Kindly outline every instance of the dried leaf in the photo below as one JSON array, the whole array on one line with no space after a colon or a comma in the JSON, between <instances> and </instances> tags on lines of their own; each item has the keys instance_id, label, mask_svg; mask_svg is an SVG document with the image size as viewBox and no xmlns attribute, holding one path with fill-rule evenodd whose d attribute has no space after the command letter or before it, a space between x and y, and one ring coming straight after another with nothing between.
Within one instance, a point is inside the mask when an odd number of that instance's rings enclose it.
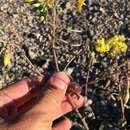
<instances>
[{"instance_id":1,"label":"dried leaf","mask_svg":"<svg viewBox=\"0 0 130 130\"><path fill-rule=\"evenodd\" d=\"M127 84L123 86L121 93L122 101L123 99L123 104L126 105L128 101L130 96L129 89L129 80L127 80Z\"/></svg>"},{"instance_id":2,"label":"dried leaf","mask_svg":"<svg viewBox=\"0 0 130 130\"><path fill-rule=\"evenodd\" d=\"M94 50L91 54L92 62L92 64L95 64L97 62Z\"/></svg>"},{"instance_id":3,"label":"dried leaf","mask_svg":"<svg viewBox=\"0 0 130 130\"><path fill-rule=\"evenodd\" d=\"M71 75L74 70L74 68L68 68L65 72L68 76L72 76Z\"/></svg>"}]
</instances>

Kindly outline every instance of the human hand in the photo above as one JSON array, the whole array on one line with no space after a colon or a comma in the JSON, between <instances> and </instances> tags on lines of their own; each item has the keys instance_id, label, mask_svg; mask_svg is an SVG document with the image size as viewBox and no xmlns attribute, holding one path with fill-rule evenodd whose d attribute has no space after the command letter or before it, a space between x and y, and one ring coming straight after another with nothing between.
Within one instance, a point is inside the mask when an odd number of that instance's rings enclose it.
<instances>
[{"instance_id":1,"label":"human hand","mask_svg":"<svg viewBox=\"0 0 130 130\"><path fill-rule=\"evenodd\" d=\"M26 113L19 119L12 124L11 122L10 124L8 123L2 122L0 126L0 129L5 130L46 130L69 130L71 127L71 122L67 119L64 120L58 124L52 127L52 124L54 120L65 114L69 112L73 109L71 105L68 101L65 95L67 88L70 83L70 80L67 75L64 74L66 73L60 72L55 74L48 80L48 81L43 89L44 89L42 92L42 99L39 101L37 105L33 107L30 111ZM77 99L73 99L77 107L83 106L82 105L85 99L81 96L76 100Z\"/></svg>"}]
</instances>

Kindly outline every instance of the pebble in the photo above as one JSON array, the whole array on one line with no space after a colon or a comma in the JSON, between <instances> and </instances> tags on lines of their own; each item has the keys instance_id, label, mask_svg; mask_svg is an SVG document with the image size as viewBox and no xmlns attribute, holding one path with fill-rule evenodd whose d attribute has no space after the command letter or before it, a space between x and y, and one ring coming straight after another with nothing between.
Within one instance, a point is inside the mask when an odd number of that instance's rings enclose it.
<instances>
[{"instance_id":1,"label":"pebble","mask_svg":"<svg viewBox=\"0 0 130 130\"><path fill-rule=\"evenodd\" d=\"M129 0L88 0L89 6L87 3L84 7L84 10L80 13L70 10L67 13L67 15L62 15L60 23L63 23L57 26L57 38L67 41L65 44L58 42L58 46L60 47L57 51L58 64L60 63L61 68L76 54L81 47L86 45L86 41L88 41L92 44L95 44L95 42L100 36L107 38L113 35L120 33L122 27L127 25L127 32L128 32L127 36L130 36L130 21L129 23L130 15L130 4ZM38 23L34 15L27 4L23 3L23 1L15 0L2 0L0 3L0 9L2 13L0 12L0 28L0 37L4 43L0 41L0 49L2 49L4 44L6 43L9 37L9 43L17 43L21 48L25 50L25 55L28 54L27 56L31 62L35 64L38 69L41 73L45 72L50 73L54 72L54 65L52 51L51 47L52 33L52 29L51 25L47 22L42 23ZM0 74L0 88L1 88L12 82L19 80L26 76L35 75L36 73L29 64L23 54L16 53L22 50L15 49L14 54L13 66L9 73L6 69L2 68ZM69 67L73 67L75 68L72 76L75 80L81 84L86 84L86 65L88 65L87 52L81 54L82 56L77 57ZM99 66L94 66L90 68L90 74L91 78L88 80L95 79L95 74L99 75L102 70ZM72 47L71 44L80 44L80 47ZM45 63L38 64L38 61L42 61L44 58ZM96 89L92 89L91 93L96 93ZM8 29L14 26L14 31ZM67 31L68 28L70 28L74 31ZM80 30L83 32L74 32L76 30ZM97 84L93 84L98 88L100 86ZM26 50L21 46L26 46L27 50ZM91 105L96 104L94 100ZM105 106L105 103L101 102L102 105ZM9 75L4 78L2 78L6 75ZM125 31L123 33L127 34ZM92 49L94 50L94 45ZM101 118L101 115L98 117Z\"/></svg>"},{"instance_id":2,"label":"pebble","mask_svg":"<svg viewBox=\"0 0 130 130\"><path fill-rule=\"evenodd\" d=\"M28 54L30 59L36 59L37 57L37 49L34 47L29 47L28 50Z\"/></svg>"}]
</instances>

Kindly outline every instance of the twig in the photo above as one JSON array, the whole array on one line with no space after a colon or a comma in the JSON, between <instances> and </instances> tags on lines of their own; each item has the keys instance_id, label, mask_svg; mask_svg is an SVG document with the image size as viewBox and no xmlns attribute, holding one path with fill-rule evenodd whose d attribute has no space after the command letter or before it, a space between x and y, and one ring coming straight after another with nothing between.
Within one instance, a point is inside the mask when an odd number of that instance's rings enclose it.
<instances>
[{"instance_id":1,"label":"twig","mask_svg":"<svg viewBox=\"0 0 130 130\"><path fill-rule=\"evenodd\" d=\"M53 21L52 28L53 26L52 40L52 48L54 60L57 72L58 71L60 71L58 64L57 54L56 53L55 46L56 38L55 40L56 36L56 5L55 0L53 0L53 6L54 4L53 11Z\"/></svg>"},{"instance_id":2,"label":"twig","mask_svg":"<svg viewBox=\"0 0 130 130\"><path fill-rule=\"evenodd\" d=\"M79 55L82 51L82 49L80 49L75 56L72 57L72 58L67 64L64 69L64 71L65 71L74 59L78 56L79 56Z\"/></svg>"},{"instance_id":3,"label":"twig","mask_svg":"<svg viewBox=\"0 0 130 130\"><path fill-rule=\"evenodd\" d=\"M85 94L86 96L87 94L88 82L90 73L89 69L90 69L92 61L91 63L91 59L90 58L90 63L89 63L87 75L86 80L86 81Z\"/></svg>"},{"instance_id":4,"label":"twig","mask_svg":"<svg viewBox=\"0 0 130 130\"><path fill-rule=\"evenodd\" d=\"M72 32L81 33L83 31L79 30L67 29L68 32Z\"/></svg>"},{"instance_id":5,"label":"twig","mask_svg":"<svg viewBox=\"0 0 130 130\"><path fill-rule=\"evenodd\" d=\"M72 44L72 47L80 47L82 45L80 44Z\"/></svg>"},{"instance_id":6,"label":"twig","mask_svg":"<svg viewBox=\"0 0 130 130\"><path fill-rule=\"evenodd\" d=\"M67 44L70 43L62 39L57 39L57 40L62 42L63 43Z\"/></svg>"},{"instance_id":7,"label":"twig","mask_svg":"<svg viewBox=\"0 0 130 130\"><path fill-rule=\"evenodd\" d=\"M42 75L38 69L36 69L36 68L29 59L26 55L23 55L24 57L27 61L37 73L39 76L43 76L43 73Z\"/></svg>"},{"instance_id":8,"label":"twig","mask_svg":"<svg viewBox=\"0 0 130 130\"><path fill-rule=\"evenodd\" d=\"M121 110L123 118L124 119L125 119L124 108L124 106L122 96L121 98ZM121 91L121 90L120 81L118 86L120 93Z\"/></svg>"},{"instance_id":9,"label":"twig","mask_svg":"<svg viewBox=\"0 0 130 130\"><path fill-rule=\"evenodd\" d=\"M117 72L116 74L116 78L118 83L119 94L120 92L121 93L121 88L119 76L120 75L119 72L118 70L118 74ZM124 120L125 119L124 108L123 100L121 96L121 103L120 101L121 105L121 110L122 114ZM116 65L117 71L118 69L119 71L118 61L117 60ZM121 94L120 94L120 95L121 95Z\"/></svg>"},{"instance_id":10,"label":"twig","mask_svg":"<svg viewBox=\"0 0 130 130\"><path fill-rule=\"evenodd\" d=\"M13 44L9 44L12 46L19 49L20 50L24 52L24 56L23 54L24 57L32 68L34 69L32 70L36 70L35 71L38 75L43 76L43 74L41 74L37 68L36 68L25 54L25 51L18 46L19 45Z\"/></svg>"},{"instance_id":11,"label":"twig","mask_svg":"<svg viewBox=\"0 0 130 130\"><path fill-rule=\"evenodd\" d=\"M104 88L106 89L111 83L111 80L107 80L107 83L106 83Z\"/></svg>"},{"instance_id":12,"label":"twig","mask_svg":"<svg viewBox=\"0 0 130 130\"><path fill-rule=\"evenodd\" d=\"M86 84L85 91L85 95L87 95L88 82L90 73L90 68L92 64L92 57L90 55L90 59L89 62L87 75L86 80ZM89 44L88 47L88 51L90 51L90 49ZM92 52L90 52L90 53L91 53Z\"/></svg>"}]
</instances>

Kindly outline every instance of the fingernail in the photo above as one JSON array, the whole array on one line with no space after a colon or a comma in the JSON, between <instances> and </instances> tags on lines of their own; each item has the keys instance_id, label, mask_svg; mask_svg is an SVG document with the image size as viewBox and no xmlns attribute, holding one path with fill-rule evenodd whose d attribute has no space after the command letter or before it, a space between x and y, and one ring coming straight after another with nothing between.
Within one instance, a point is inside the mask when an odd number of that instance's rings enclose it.
<instances>
[{"instance_id":1,"label":"fingernail","mask_svg":"<svg viewBox=\"0 0 130 130\"><path fill-rule=\"evenodd\" d=\"M59 72L55 74L50 78L49 83L59 89L65 90L66 89L67 89L68 84L69 86L70 81L69 77L63 72Z\"/></svg>"}]
</instances>

